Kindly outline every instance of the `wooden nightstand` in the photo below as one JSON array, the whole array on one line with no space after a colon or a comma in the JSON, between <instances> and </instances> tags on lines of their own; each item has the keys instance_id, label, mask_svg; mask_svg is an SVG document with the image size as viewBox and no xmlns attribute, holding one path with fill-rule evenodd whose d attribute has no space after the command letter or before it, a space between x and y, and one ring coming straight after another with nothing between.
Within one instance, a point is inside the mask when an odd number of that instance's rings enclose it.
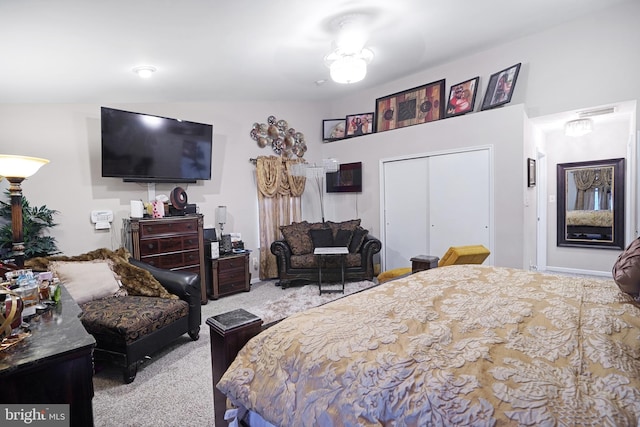
<instances>
[{"instance_id":1,"label":"wooden nightstand","mask_svg":"<svg viewBox=\"0 0 640 427\"><path fill-rule=\"evenodd\" d=\"M222 256L216 259L211 259L211 289L210 298L217 299L220 297L243 291L250 292L249 252L248 253L235 254Z\"/></svg>"},{"instance_id":2,"label":"wooden nightstand","mask_svg":"<svg viewBox=\"0 0 640 427\"><path fill-rule=\"evenodd\" d=\"M433 256L423 255L419 255L411 258L412 266L412 273L415 273L419 271L426 270L438 267L439 257Z\"/></svg>"}]
</instances>

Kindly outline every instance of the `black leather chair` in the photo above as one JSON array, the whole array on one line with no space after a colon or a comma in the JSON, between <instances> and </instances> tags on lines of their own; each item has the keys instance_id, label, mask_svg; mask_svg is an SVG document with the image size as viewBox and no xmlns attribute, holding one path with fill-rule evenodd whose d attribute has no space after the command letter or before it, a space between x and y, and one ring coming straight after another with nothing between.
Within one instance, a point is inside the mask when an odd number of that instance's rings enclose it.
<instances>
[{"instance_id":1,"label":"black leather chair","mask_svg":"<svg viewBox=\"0 0 640 427\"><path fill-rule=\"evenodd\" d=\"M186 333L194 340L198 340L201 321L200 276L196 273L174 271L158 268L131 258L129 262L136 266L147 270L171 293L178 296L179 300L154 297L140 296L112 297L95 300L81 305L83 312L80 319L87 330L96 340L94 359L114 362L123 367L124 383L130 383L135 379L138 367L143 360Z\"/></svg>"}]
</instances>

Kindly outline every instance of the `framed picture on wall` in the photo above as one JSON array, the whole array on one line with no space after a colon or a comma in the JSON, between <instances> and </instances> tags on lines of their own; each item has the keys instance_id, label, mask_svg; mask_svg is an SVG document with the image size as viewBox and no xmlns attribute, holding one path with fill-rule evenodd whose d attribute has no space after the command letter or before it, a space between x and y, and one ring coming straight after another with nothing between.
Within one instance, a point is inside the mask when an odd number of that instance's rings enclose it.
<instances>
[{"instance_id":1,"label":"framed picture on wall","mask_svg":"<svg viewBox=\"0 0 640 427\"><path fill-rule=\"evenodd\" d=\"M474 110L475 101L479 79L479 75L471 79L451 86L448 99L446 111L446 117L451 117L465 114Z\"/></svg>"},{"instance_id":2,"label":"framed picture on wall","mask_svg":"<svg viewBox=\"0 0 640 427\"><path fill-rule=\"evenodd\" d=\"M438 120L444 118L445 90L445 79L437 81L377 99L375 115L376 119L376 132L384 131Z\"/></svg>"},{"instance_id":3,"label":"framed picture on wall","mask_svg":"<svg viewBox=\"0 0 640 427\"><path fill-rule=\"evenodd\" d=\"M528 157L527 162L527 169L528 183L528 187L534 187L536 184L536 160Z\"/></svg>"},{"instance_id":4,"label":"framed picture on wall","mask_svg":"<svg viewBox=\"0 0 640 427\"><path fill-rule=\"evenodd\" d=\"M344 138L345 136L346 123L344 118L339 119L333 119L323 120L323 142L329 142L339 140Z\"/></svg>"},{"instance_id":5,"label":"framed picture on wall","mask_svg":"<svg viewBox=\"0 0 640 427\"><path fill-rule=\"evenodd\" d=\"M519 63L496 73L491 76L484 97L481 110L491 109L510 102L512 97L521 64Z\"/></svg>"},{"instance_id":6,"label":"framed picture on wall","mask_svg":"<svg viewBox=\"0 0 640 427\"><path fill-rule=\"evenodd\" d=\"M374 112L364 113L346 116L346 137L351 137L364 135L373 133L374 124Z\"/></svg>"}]
</instances>

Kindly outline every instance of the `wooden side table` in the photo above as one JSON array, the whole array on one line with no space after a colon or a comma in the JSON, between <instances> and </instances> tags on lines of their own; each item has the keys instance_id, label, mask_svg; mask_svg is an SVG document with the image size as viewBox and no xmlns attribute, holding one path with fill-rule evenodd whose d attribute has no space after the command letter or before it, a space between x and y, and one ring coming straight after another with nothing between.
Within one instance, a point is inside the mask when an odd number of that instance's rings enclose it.
<instances>
[{"instance_id":1,"label":"wooden side table","mask_svg":"<svg viewBox=\"0 0 640 427\"><path fill-rule=\"evenodd\" d=\"M417 272L434 268L438 267L439 257L433 256L423 255L419 255L411 258L412 266L412 274Z\"/></svg>"},{"instance_id":2,"label":"wooden side table","mask_svg":"<svg viewBox=\"0 0 640 427\"><path fill-rule=\"evenodd\" d=\"M211 259L211 271L210 298L217 299L220 297L244 291L250 291L250 279L251 275L249 271L249 253L241 253L222 256L216 259Z\"/></svg>"}]
</instances>

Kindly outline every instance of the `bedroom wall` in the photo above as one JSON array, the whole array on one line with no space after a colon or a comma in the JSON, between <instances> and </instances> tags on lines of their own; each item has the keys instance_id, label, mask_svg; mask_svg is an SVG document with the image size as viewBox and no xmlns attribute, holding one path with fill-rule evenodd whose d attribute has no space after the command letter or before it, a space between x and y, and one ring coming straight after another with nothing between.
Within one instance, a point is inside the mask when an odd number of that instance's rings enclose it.
<instances>
[{"instance_id":1,"label":"bedroom wall","mask_svg":"<svg viewBox=\"0 0 640 427\"><path fill-rule=\"evenodd\" d=\"M100 104L0 105L0 152L44 157L52 161L23 183L24 196L34 205L46 205L61 212L55 218L59 225L52 230L61 250L68 255L79 254L99 247L116 248L121 246L122 219L129 216L130 200L148 200L147 184L125 183L117 178L101 178L100 127ZM189 202L197 204L205 220L205 225L215 226L215 207L226 204L228 211L225 232L241 232L248 249L258 248L258 218L254 173L255 167L249 162L250 158L274 153L271 149L260 149L249 135L253 122L266 122L269 114L287 120L289 124L309 136L308 158L319 156L318 141L311 136L321 133L317 118L323 116L322 105L310 103L211 103L191 104L132 104L106 105L110 107L214 124L214 136L212 180L189 184L180 184L187 192ZM111 230L96 230L90 220L90 210L107 209L113 210L115 217ZM175 185L157 183L155 193L168 195ZM5 179L0 184L0 191L4 192L7 184Z\"/></svg>"},{"instance_id":2,"label":"bedroom wall","mask_svg":"<svg viewBox=\"0 0 640 427\"><path fill-rule=\"evenodd\" d=\"M228 205L229 223L224 230L242 232L248 248L257 248L257 211L252 167L248 161L250 157L269 154L268 150L258 148L248 135L252 122L263 122L271 114L284 119L307 135L309 151L305 157L312 162L334 154L342 161L357 160L366 152L365 186L378 185L378 163L381 158L419 151L428 152L447 145L445 127L456 121L429 124L328 144L320 144L321 120L375 110L375 98L443 78L447 78L447 86L479 74L481 78L477 104L479 106L489 75L518 61L523 63L511 106L503 109L509 117L518 109L532 117L584 107L640 98L640 80L636 76L640 63L636 44L640 37L640 4L635 0L550 30L506 43L498 48L470 54L460 59L375 88L364 90L357 96L324 103L230 103L226 102L117 105L107 106L214 123L214 180L188 186L190 201L198 204L205 215L205 223L212 223L215 207L220 204ZM120 243L119 225L122 217L128 215L130 199L146 199L147 187L99 177L99 104L0 104L0 152L48 157L52 162L24 183L25 194L32 203L60 210L57 227L53 232L65 254L74 254L100 247L117 247ZM374 233L379 234L379 193L365 192L355 200L347 200L336 214L348 218L358 215ZM521 145L495 174L510 179L515 175L520 190L523 173L521 166L526 156ZM103 208L115 210L116 218L111 232L95 231L89 220L90 210ZM304 196L303 216L311 220L319 218L317 195L308 191ZM496 200L496 212L511 211L515 202L522 206L524 197L521 193L514 202L506 197ZM514 240L507 236L496 235L497 252L509 252ZM507 263L527 265L526 254L533 250L527 241L527 248L519 250L518 260L506 254ZM463 122L493 116L492 111L465 116ZM479 145L494 144L493 135L487 134L474 142ZM527 229L521 215L507 219ZM157 193L168 193L174 186L166 185L157 187ZM494 124L496 133L500 134L502 123ZM430 133L437 128L438 142ZM0 192L6 188L6 181L1 181ZM513 114L518 123L522 122L521 115ZM376 73L373 61L369 73ZM518 165L517 170L510 170L510 164ZM419 142L408 140L419 135ZM382 151L377 154L370 145Z\"/></svg>"},{"instance_id":3,"label":"bedroom wall","mask_svg":"<svg viewBox=\"0 0 640 427\"><path fill-rule=\"evenodd\" d=\"M448 89L452 84L480 75L480 82L475 115L488 112L478 112L490 74L519 62L523 63L511 104L523 104L526 115L531 118L562 112L640 98L640 81L636 76L640 63L636 40L640 40L640 28L636 24L640 16L640 3L631 1L596 14L586 16L556 28L506 43L500 47L472 54L451 62L361 93L357 96L338 100L331 104L331 118L375 110L375 99L446 77ZM357 144L353 139L325 144L323 153L327 157L340 153L345 160L356 161L360 158L366 158L370 168L387 154L370 148L368 141L375 141L378 146L391 146L397 155L412 150L415 143L400 135L401 129L354 139L362 139ZM522 197L528 204L519 219L525 231L521 232L524 247L520 252L520 266L528 269L536 255L535 220L535 189L528 189ZM418 130L412 131L422 142L424 152L447 143L446 135L441 135L434 122L415 126ZM366 193L362 195L357 204L360 213L376 212L379 205L379 193ZM511 161L522 163L529 157L535 158L535 138L527 136L513 142L523 144L524 153ZM607 148L606 143L588 147L575 146L572 152L578 156L599 157ZM501 125L497 125L494 134L474 137L474 145L492 144L495 136L501 134ZM570 255L553 261L557 267L576 268L575 260L581 255ZM601 260L597 268L610 272L611 251L604 255L595 255ZM512 207L513 200L496 200L496 213ZM514 242L507 237L503 240L496 238L496 248L511 248ZM519 170L508 178L520 180L523 171ZM367 222L376 224L380 218L371 218ZM370 72L375 73L375 63L371 63ZM548 228L555 227L555 223L548 222ZM366 173L377 177L375 170ZM556 169L550 160L549 169ZM505 173L496 169L496 175ZM496 162L496 168L504 167Z\"/></svg>"}]
</instances>

